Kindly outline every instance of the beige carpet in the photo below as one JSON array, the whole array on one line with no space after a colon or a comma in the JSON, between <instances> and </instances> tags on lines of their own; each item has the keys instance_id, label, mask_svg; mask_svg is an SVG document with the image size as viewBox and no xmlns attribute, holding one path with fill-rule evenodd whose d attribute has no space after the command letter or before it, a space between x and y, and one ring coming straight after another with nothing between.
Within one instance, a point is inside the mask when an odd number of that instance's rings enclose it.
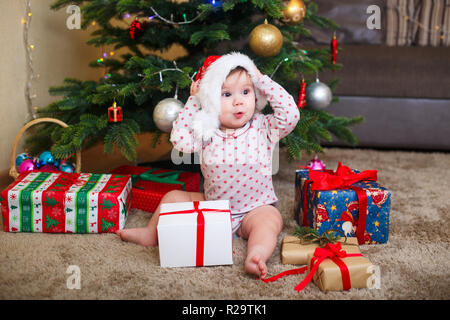
<instances>
[{"instance_id":1,"label":"beige carpet","mask_svg":"<svg viewBox=\"0 0 450 320\"><path fill-rule=\"evenodd\" d=\"M335 292L323 293L312 283L299 294L292 288L301 281L305 275L289 276L272 283L266 284L246 274L243 269L247 241L240 239L234 241L234 266L165 269L159 266L158 248L146 248L123 242L114 234L92 235L76 235L19 233L13 234L0 231L0 299L7 299L450 299L450 213L450 153L423 153L341 149L329 148L321 157L330 169L335 169L338 161L357 169L377 169L380 183L391 190L392 196L389 242L384 245L362 246L362 253L381 269L381 289L352 289L346 292ZM289 163L284 159L274 181L285 225L280 237L293 231L294 173L297 163ZM78 265L81 272L81 289L68 290L66 283L71 274L65 273L70 265ZM145 226L151 215L141 211L132 211L125 227ZM280 264L280 249L279 244L268 264L270 275L295 267ZM283 150L280 158L286 158Z\"/></svg>"}]
</instances>

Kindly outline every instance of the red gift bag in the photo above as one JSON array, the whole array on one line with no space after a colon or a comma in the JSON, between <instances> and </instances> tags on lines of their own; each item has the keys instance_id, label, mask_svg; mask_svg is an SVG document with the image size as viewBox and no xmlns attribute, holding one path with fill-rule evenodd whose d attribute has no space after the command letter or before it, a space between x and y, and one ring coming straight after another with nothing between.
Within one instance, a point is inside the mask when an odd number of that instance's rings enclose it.
<instances>
[{"instance_id":1,"label":"red gift bag","mask_svg":"<svg viewBox=\"0 0 450 320\"><path fill-rule=\"evenodd\" d=\"M174 190L182 190L192 192L199 192L200 178L200 173L196 173L183 171L177 171L166 169L158 169L146 167L124 165L111 171L111 173L125 175L131 175L133 183L131 202L131 208L136 208L153 213L158 206L163 196L168 192Z\"/></svg>"}]
</instances>

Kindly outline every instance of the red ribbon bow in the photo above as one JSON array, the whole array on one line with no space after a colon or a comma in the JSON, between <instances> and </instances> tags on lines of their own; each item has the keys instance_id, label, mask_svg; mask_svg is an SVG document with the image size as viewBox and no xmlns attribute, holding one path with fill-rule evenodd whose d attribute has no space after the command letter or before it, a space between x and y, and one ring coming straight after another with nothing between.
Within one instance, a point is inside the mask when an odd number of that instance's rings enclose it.
<instances>
[{"instance_id":1,"label":"red ribbon bow","mask_svg":"<svg viewBox=\"0 0 450 320\"><path fill-rule=\"evenodd\" d=\"M323 248L316 248L310 264L311 268L308 274L303 281L298 284L294 289L299 292L305 288L309 283L312 279L320 264L326 259L330 259L339 266L341 272L343 285L343 290L349 290L351 287L351 283L350 276L348 268L341 258L363 256L360 253L348 254L342 249L340 241L336 244L327 243ZM299 274L303 274L309 267L302 267L297 269L288 270L267 279L262 279L262 281L266 283L275 281L280 278L289 275Z\"/></svg>"},{"instance_id":2,"label":"red ribbon bow","mask_svg":"<svg viewBox=\"0 0 450 320\"><path fill-rule=\"evenodd\" d=\"M205 226L205 222L203 212L229 212L229 210L223 209L211 209L205 208L199 209L199 201L193 201L194 209L179 211L161 213L160 216L166 215L177 214L188 214L197 213L197 236L196 234L197 239L196 244L196 267L200 267L204 265L204 242Z\"/></svg>"},{"instance_id":3,"label":"red ribbon bow","mask_svg":"<svg viewBox=\"0 0 450 320\"><path fill-rule=\"evenodd\" d=\"M366 180L375 181L377 180L377 170L367 170L360 173L354 173L349 167L341 165L341 161L338 164L337 170L334 172L330 170L325 171L309 170L309 178L313 181L312 186L312 190L329 190L346 188L351 187L351 185L357 182Z\"/></svg>"},{"instance_id":4,"label":"red ribbon bow","mask_svg":"<svg viewBox=\"0 0 450 320\"><path fill-rule=\"evenodd\" d=\"M305 288L312 279L320 264L326 259L330 259L339 266L342 276L343 290L349 290L351 287L351 282L348 268L341 258L361 256L363 255L358 253L352 254L347 254L346 251L342 250L341 243L338 242L337 244L326 244L324 248L316 248L314 255L311 261L311 268L308 274L303 281L298 284L294 289L299 292Z\"/></svg>"},{"instance_id":5,"label":"red ribbon bow","mask_svg":"<svg viewBox=\"0 0 450 320\"><path fill-rule=\"evenodd\" d=\"M360 181L377 181L377 170L367 170L360 173L354 173L349 167L341 165L341 161L338 164L337 170L334 172L330 170L320 171L309 169L309 180L305 181L304 188L303 219L303 225L308 226L309 224L307 218L307 195L308 185L311 184L311 190L318 191L339 189L343 189L347 188L355 191L358 199L359 216L358 220L358 224L356 232L356 236L359 244L364 244L364 235L366 223L367 211L367 195L364 189L352 185Z\"/></svg>"}]
</instances>

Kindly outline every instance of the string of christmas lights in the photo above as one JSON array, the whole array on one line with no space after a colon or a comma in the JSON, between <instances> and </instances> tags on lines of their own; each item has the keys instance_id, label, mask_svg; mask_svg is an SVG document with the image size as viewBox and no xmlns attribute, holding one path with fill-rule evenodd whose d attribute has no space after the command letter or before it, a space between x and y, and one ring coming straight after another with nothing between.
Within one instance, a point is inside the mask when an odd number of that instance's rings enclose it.
<instances>
[{"instance_id":1,"label":"string of christmas lights","mask_svg":"<svg viewBox=\"0 0 450 320\"><path fill-rule=\"evenodd\" d=\"M183 15L184 21L180 22L174 22L173 19L173 15L171 15L171 19L170 20L163 17L152 7L149 8L153 11L153 12L155 15L151 17L149 17L150 20L156 17L165 22L169 24L173 24L177 25L188 24L192 23L198 19L203 15L205 11L204 11L200 13L195 17L191 20L187 20L187 17L185 13L183 13Z\"/></svg>"},{"instance_id":2,"label":"string of christmas lights","mask_svg":"<svg viewBox=\"0 0 450 320\"><path fill-rule=\"evenodd\" d=\"M29 116L33 119L37 119L37 106L33 106L33 99L37 97L37 95L31 93L32 82L35 77L34 73L32 53L35 47L34 45L29 43L29 30L31 22L32 17L31 6L31 0L26 0L25 5L26 7L25 18L21 18L21 22L24 26L23 33L23 38L26 54L27 76L27 80L25 88L25 98L29 112ZM39 75L36 76L39 78Z\"/></svg>"},{"instance_id":3,"label":"string of christmas lights","mask_svg":"<svg viewBox=\"0 0 450 320\"><path fill-rule=\"evenodd\" d=\"M403 17L406 21L409 21L416 24L417 26L423 30L428 33L430 33L434 31L438 32L440 29L440 39L443 40L445 35L447 35L449 31L444 28L443 29L441 25L435 25L432 29L427 26L421 23L413 17L411 17L407 14L403 14L401 9L400 6L394 6L394 9L396 9L399 15Z\"/></svg>"},{"instance_id":4,"label":"string of christmas lights","mask_svg":"<svg viewBox=\"0 0 450 320\"><path fill-rule=\"evenodd\" d=\"M184 21L178 22L173 21L173 15L172 13L170 19L168 19L162 16L157 12L155 8L151 6L150 9L153 11L154 15L150 16L146 19L151 20L152 20L156 18L160 19L160 20L169 24L178 25L189 24L194 22L200 18L206 11L201 12L191 20L187 20L187 16L184 12L183 15L182 13ZM215 0L211 0L210 3L213 7L217 4ZM129 18L132 16L129 14L125 14L124 16L125 18ZM139 18L136 15L135 19Z\"/></svg>"},{"instance_id":5,"label":"string of christmas lights","mask_svg":"<svg viewBox=\"0 0 450 320\"><path fill-rule=\"evenodd\" d=\"M172 71L176 71L181 73L185 75L192 81L195 76L197 72L196 72L191 76L188 75L190 74L186 74L183 70L179 69L176 63L176 61L172 61L173 65L174 63L174 68L168 68L162 69L159 71L154 72L149 75L150 76L154 75L159 74L160 82L164 81L163 80L163 78L162 73L165 72ZM145 75L141 74L137 74L141 77L145 77Z\"/></svg>"},{"instance_id":6,"label":"string of christmas lights","mask_svg":"<svg viewBox=\"0 0 450 320\"><path fill-rule=\"evenodd\" d=\"M285 58L279 62L270 76L270 78L273 78L274 74L276 73L283 62L287 62L289 59L290 58Z\"/></svg>"}]
</instances>

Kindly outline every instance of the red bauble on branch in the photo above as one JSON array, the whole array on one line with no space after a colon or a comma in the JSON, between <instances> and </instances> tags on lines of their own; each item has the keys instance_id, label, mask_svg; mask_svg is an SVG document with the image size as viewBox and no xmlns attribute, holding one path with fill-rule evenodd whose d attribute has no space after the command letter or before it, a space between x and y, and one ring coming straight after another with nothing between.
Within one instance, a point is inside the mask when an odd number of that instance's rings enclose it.
<instances>
[{"instance_id":1,"label":"red bauble on branch","mask_svg":"<svg viewBox=\"0 0 450 320\"><path fill-rule=\"evenodd\" d=\"M306 83L304 79L302 77L302 82L301 82L299 94L297 106L299 107L297 108L303 109L303 108L306 104Z\"/></svg>"},{"instance_id":2,"label":"red bauble on branch","mask_svg":"<svg viewBox=\"0 0 450 320\"><path fill-rule=\"evenodd\" d=\"M331 43L331 62L334 66L336 64L337 60L337 53L338 43L336 38L336 34L335 36L334 34ZM333 70L334 72L334 67Z\"/></svg>"},{"instance_id":3,"label":"red bauble on branch","mask_svg":"<svg viewBox=\"0 0 450 320\"><path fill-rule=\"evenodd\" d=\"M147 26L147 22L141 23L141 22L137 20L137 16L133 22L131 23L129 34L130 34L130 38L134 40L135 39L142 35L145 30Z\"/></svg>"},{"instance_id":4,"label":"red bauble on branch","mask_svg":"<svg viewBox=\"0 0 450 320\"><path fill-rule=\"evenodd\" d=\"M131 39L135 39L136 35L136 33L140 31L142 27L141 23L137 20L134 20L131 25L130 27L130 31L129 31Z\"/></svg>"}]
</instances>

